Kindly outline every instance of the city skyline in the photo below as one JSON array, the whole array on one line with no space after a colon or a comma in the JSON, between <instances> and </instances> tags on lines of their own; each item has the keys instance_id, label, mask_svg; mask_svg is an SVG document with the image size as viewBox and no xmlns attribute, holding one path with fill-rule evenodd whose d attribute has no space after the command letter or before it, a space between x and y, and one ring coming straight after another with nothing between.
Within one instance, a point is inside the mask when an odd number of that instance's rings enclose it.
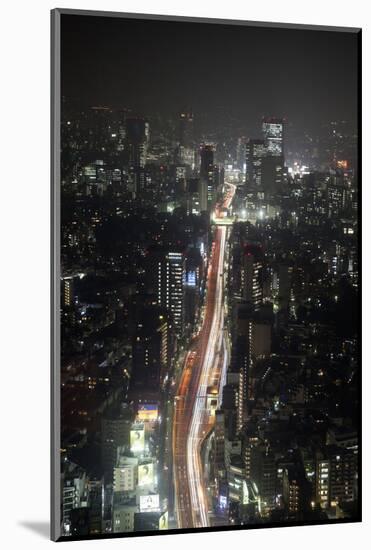
<instances>
[{"instance_id":1,"label":"city skyline","mask_svg":"<svg viewBox=\"0 0 371 550\"><path fill-rule=\"evenodd\" d=\"M242 120L250 133L258 130L255 121L264 116L280 115L295 123L298 128L305 127L311 131L332 120L348 120L356 127L358 71L357 55L358 41L357 33L322 30L291 29L202 23L124 19L64 15L62 22L62 92L72 104L83 105L107 104L117 108L129 107L136 111L168 114L192 109L200 114L220 118L222 124L229 124L231 118ZM151 82L151 93L146 92L147 82ZM233 53L227 48L233 42Z\"/></svg>"},{"instance_id":2,"label":"city skyline","mask_svg":"<svg viewBox=\"0 0 371 550\"><path fill-rule=\"evenodd\" d=\"M60 318L61 337L60 502L56 503L59 535L63 540L185 530L346 522L360 520L359 454L360 368L358 357L358 299L360 291L358 237L359 189L357 107L357 35L356 31L288 29L193 22L156 21L81 15L61 15L62 40Z\"/></svg>"}]
</instances>

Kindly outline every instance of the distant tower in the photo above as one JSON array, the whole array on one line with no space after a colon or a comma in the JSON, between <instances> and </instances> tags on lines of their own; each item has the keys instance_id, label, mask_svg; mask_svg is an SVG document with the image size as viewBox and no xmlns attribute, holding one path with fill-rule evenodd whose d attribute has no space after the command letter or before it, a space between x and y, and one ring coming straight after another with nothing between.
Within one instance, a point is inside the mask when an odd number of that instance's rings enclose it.
<instances>
[{"instance_id":1,"label":"distant tower","mask_svg":"<svg viewBox=\"0 0 371 550\"><path fill-rule=\"evenodd\" d=\"M284 153L283 143L284 123L283 119L272 117L264 117L262 123L262 130L264 138L267 148L267 154L270 156L283 157Z\"/></svg>"},{"instance_id":2,"label":"distant tower","mask_svg":"<svg viewBox=\"0 0 371 550\"><path fill-rule=\"evenodd\" d=\"M146 162L149 143L149 123L140 118L130 118L126 120L126 139L129 156L129 170L134 192L137 195L144 187L144 169Z\"/></svg>"},{"instance_id":3,"label":"distant tower","mask_svg":"<svg viewBox=\"0 0 371 550\"><path fill-rule=\"evenodd\" d=\"M166 250L153 250L149 259L149 266L148 275L151 287L157 297L157 301L160 306L165 307L170 314L174 325L174 330L177 336L181 338L184 328L185 306L185 290L184 286L185 270L185 258L183 252Z\"/></svg>"},{"instance_id":4,"label":"distant tower","mask_svg":"<svg viewBox=\"0 0 371 550\"><path fill-rule=\"evenodd\" d=\"M186 148L192 148L194 141L194 118L192 113L188 113L182 112L179 117L179 145Z\"/></svg>"},{"instance_id":5,"label":"distant tower","mask_svg":"<svg viewBox=\"0 0 371 550\"><path fill-rule=\"evenodd\" d=\"M201 197L201 210L210 210L216 198L216 183L215 178L214 155L214 149L212 145L203 145L201 148L200 181L202 190ZM206 205L205 202L205 192L206 194Z\"/></svg>"},{"instance_id":6,"label":"distant tower","mask_svg":"<svg viewBox=\"0 0 371 550\"><path fill-rule=\"evenodd\" d=\"M262 251L260 247L256 245L251 245L249 244L244 247L242 254L241 284L242 296L243 300L251 305L254 311L258 311L262 305L263 290L262 273L263 269L262 258Z\"/></svg>"},{"instance_id":7,"label":"distant tower","mask_svg":"<svg viewBox=\"0 0 371 550\"><path fill-rule=\"evenodd\" d=\"M236 159L238 168L242 171L243 170L246 163L246 153L245 155L247 141L246 137L242 136L243 137L238 138L236 150Z\"/></svg>"},{"instance_id":8,"label":"distant tower","mask_svg":"<svg viewBox=\"0 0 371 550\"><path fill-rule=\"evenodd\" d=\"M246 144L246 185L248 190L259 188L261 185L262 165L262 161L266 153L266 146L264 140L256 139L249 139Z\"/></svg>"},{"instance_id":9,"label":"distant tower","mask_svg":"<svg viewBox=\"0 0 371 550\"><path fill-rule=\"evenodd\" d=\"M176 161L183 165L186 165L194 169L195 163L194 136L194 118L192 112L183 112L179 114L178 125L178 132L176 154Z\"/></svg>"}]
</instances>

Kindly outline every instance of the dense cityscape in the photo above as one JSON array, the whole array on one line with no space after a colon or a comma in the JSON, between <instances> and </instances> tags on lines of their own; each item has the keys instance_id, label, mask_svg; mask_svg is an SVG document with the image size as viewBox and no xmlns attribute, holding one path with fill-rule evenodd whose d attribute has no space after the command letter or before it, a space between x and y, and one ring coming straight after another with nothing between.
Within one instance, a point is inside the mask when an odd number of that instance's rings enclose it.
<instances>
[{"instance_id":1,"label":"dense cityscape","mask_svg":"<svg viewBox=\"0 0 371 550\"><path fill-rule=\"evenodd\" d=\"M314 130L305 129L281 112L257 113L254 120L223 124L183 103L172 114L99 104L78 109L64 97L62 106L61 145L61 534L66 538L201 528L308 523L358 519L358 450L359 386L358 341L358 213L357 128L353 121L338 119L318 124Z\"/></svg>"}]
</instances>

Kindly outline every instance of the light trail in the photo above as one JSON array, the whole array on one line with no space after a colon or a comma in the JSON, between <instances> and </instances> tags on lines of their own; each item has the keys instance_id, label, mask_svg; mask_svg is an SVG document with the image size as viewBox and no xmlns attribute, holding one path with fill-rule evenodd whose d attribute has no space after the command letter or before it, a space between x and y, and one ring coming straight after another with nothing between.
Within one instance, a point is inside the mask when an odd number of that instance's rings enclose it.
<instances>
[{"instance_id":1,"label":"light trail","mask_svg":"<svg viewBox=\"0 0 371 550\"><path fill-rule=\"evenodd\" d=\"M207 434L206 431L209 424L209 412L206 407L207 390L213 370L214 362L219 350L220 334L220 327L223 317L222 313L223 303L223 282L219 280L224 270L224 254L226 231L226 227L219 227L217 231L215 252L217 249L219 253L219 259L217 273L217 280L213 319L206 350L206 355L202 367L200 382L196 397L188 440L187 453L188 480L190 487L193 518L194 527L205 527L209 525L208 510L208 500L205 486L201 461L201 444Z\"/></svg>"},{"instance_id":2,"label":"light trail","mask_svg":"<svg viewBox=\"0 0 371 550\"><path fill-rule=\"evenodd\" d=\"M224 263L227 227L222 225L216 225L214 248L208 272L206 305L203 325L199 334L192 344L192 350L187 354L175 404L173 431L173 450L175 507L179 528L206 527L210 525L208 509L208 496L205 484L201 453L202 443L212 428L214 419L207 408L207 390L210 385L218 388L218 401L220 402L222 389L225 379L228 360L224 331ZM229 183L229 188L223 199L223 207L229 208L235 192L235 186ZM216 207L216 213L220 212L220 207Z\"/></svg>"}]
</instances>

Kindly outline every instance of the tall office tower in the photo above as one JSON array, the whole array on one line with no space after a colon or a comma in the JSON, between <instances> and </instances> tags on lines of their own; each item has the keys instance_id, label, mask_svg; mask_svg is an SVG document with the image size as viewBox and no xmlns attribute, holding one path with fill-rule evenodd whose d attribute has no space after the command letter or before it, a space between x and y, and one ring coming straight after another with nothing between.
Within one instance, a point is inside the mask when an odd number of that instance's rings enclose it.
<instances>
[{"instance_id":1,"label":"tall office tower","mask_svg":"<svg viewBox=\"0 0 371 550\"><path fill-rule=\"evenodd\" d=\"M178 134L176 154L176 161L182 164L189 166L193 169L195 164L194 137L193 122L193 114L189 112L183 112L179 114L178 130Z\"/></svg>"},{"instance_id":2,"label":"tall office tower","mask_svg":"<svg viewBox=\"0 0 371 550\"><path fill-rule=\"evenodd\" d=\"M162 382L164 381L169 365L168 345L169 339L169 330L168 315L163 309L156 307L143 309L141 316L137 319L132 342L132 373L130 387L131 391L142 401L154 399L155 400L159 399Z\"/></svg>"},{"instance_id":3,"label":"tall office tower","mask_svg":"<svg viewBox=\"0 0 371 550\"><path fill-rule=\"evenodd\" d=\"M239 373L238 384L238 389L237 426L237 430L241 431L247 420L247 404L249 392L249 378L253 363L252 348L253 327L252 312L252 308L250 304L242 303L236 305L236 320L235 324L236 338L233 343L232 348L231 365L231 369Z\"/></svg>"},{"instance_id":4,"label":"tall office tower","mask_svg":"<svg viewBox=\"0 0 371 550\"><path fill-rule=\"evenodd\" d=\"M130 118L126 120L126 141L128 152L129 174L129 180L135 196L136 196L145 188L145 174L144 169L146 162L149 143L149 123L140 118Z\"/></svg>"},{"instance_id":5,"label":"tall office tower","mask_svg":"<svg viewBox=\"0 0 371 550\"><path fill-rule=\"evenodd\" d=\"M248 191L259 189L261 185L262 177L262 161L266 154L266 146L264 140L256 139L249 139L246 144L246 187Z\"/></svg>"},{"instance_id":6,"label":"tall office tower","mask_svg":"<svg viewBox=\"0 0 371 550\"><path fill-rule=\"evenodd\" d=\"M119 411L113 409L104 414L102 419L101 428L102 439L101 446L101 452L102 464L106 481L112 481L113 471L117 458L117 449L122 446L128 446L130 442L130 431L134 416L131 409L123 409Z\"/></svg>"},{"instance_id":7,"label":"tall office tower","mask_svg":"<svg viewBox=\"0 0 371 550\"><path fill-rule=\"evenodd\" d=\"M179 118L179 145L186 148L192 148L194 141L194 120L192 112L185 113L187 112L181 112Z\"/></svg>"},{"instance_id":8,"label":"tall office tower","mask_svg":"<svg viewBox=\"0 0 371 550\"><path fill-rule=\"evenodd\" d=\"M207 208L203 208L206 205L202 204L202 209L212 210L211 209L216 199L217 182L215 177L214 156L214 149L212 145L203 145L201 148L201 155L200 174L201 186L207 190ZM202 197L203 199L205 191L204 191Z\"/></svg>"},{"instance_id":9,"label":"tall office tower","mask_svg":"<svg viewBox=\"0 0 371 550\"><path fill-rule=\"evenodd\" d=\"M173 172L173 177L175 182L176 194L179 195L185 193L186 191L187 178L189 170L188 166L184 165L178 165L180 164L172 166Z\"/></svg>"},{"instance_id":10,"label":"tall office tower","mask_svg":"<svg viewBox=\"0 0 371 550\"><path fill-rule=\"evenodd\" d=\"M245 169L246 161L246 147L247 139L245 136L241 136L243 137L238 138L237 142L236 151L236 161L238 169L242 171Z\"/></svg>"},{"instance_id":11,"label":"tall office tower","mask_svg":"<svg viewBox=\"0 0 371 550\"><path fill-rule=\"evenodd\" d=\"M175 333L178 338L182 336L184 328L185 308L185 290L184 286L185 272L185 257L183 252L177 251L169 251L161 249L154 249L149 252L147 271L147 276L149 284L157 298L158 304L166 309L170 313Z\"/></svg>"},{"instance_id":12,"label":"tall office tower","mask_svg":"<svg viewBox=\"0 0 371 550\"><path fill-rule=\"evenodd\" d=\"M237 430L240 431L243 427L247 419L247 412L248 386L249 374L252 367L252 356L250 343L252 338L252 327L253 323L250 319L248 322L248 338L244 335L238 336L233 347L233 355L232 362L235 361L239 369L238 398L237 425Z\"/></svg>"},{"instance_id":13,"label":"tall office tower","mask_svg":"<svg viewBox=\"0 0 371 550\"><path fill-rule=\"evenodd\" d=\"M237 429L241 430L246 422L247 418L247 406L248 400L253 399L257 382L252 375L253 371L253 367L257 359L264 358L270 355L271 351L271 321L268 316L264 315L262 310L254 311L253 305L247 301L236 305L236 331L237 337L233 344L232 349L231 368L239 371L238 390L238 404Z\"/></svg>"},{"instance_id":14,"label":"tall office tower","mask_svg":"<svg viewBox=\"0 0 371 550\"><path fill-rule=\"evenodd\" d=\"M129 154L129 165L142 168L145 166L149 141L149 123L140 118L128 118L126 121L126 137Z\"/></svg>"},{"instance_id":15,"label":"tall office tower","mask_svg":"<svg viewBox=\"0 0 371 550\"><path fill-rule=\"evenodd\" d=\"M214 442L214 468L215 474L217 474L219 478L223 477L225 470L225 443L226 439L225 420L225 414L223 410L216 410L215 415Z\"/></svg>"},{"instance_id":16,"label":"tall office tower","mask_svg":"<svg viewBox=\"0 0 371 550\"><path fill-rule=\"evenodd\" d=\"M272 117L264 117L262 123L262 130L267 149L267 155L272 156L283 157L284 155L283 141L284 127L284 123L283 119Z\"/></svg>"},{"instance_id":17,"label":"tall office tower","mask_svg":"<svg viewBox=\"0 0 371 550\"><path fill-rule=\"evenodd\" d=\"M189 178L186 182L186 207L187 215L194 214L201 214L200 190L201 192L200 185L200 178Z\"/></svg>"},{"instance_id":18,"label":"tall office tower","mask_svg":"<svg viewBox=\"0 0 371 550\"><path fill-rule=\"evenodd\" d=\"M194 327L196 322L196 316L199 308L200 300L200 294L202 282L202 275L204 271L204 263L201 255L199 249L195 248L188 250L186 260L186 271L184 285L185 283L185 323L187 327Z\"/></svg>"},{"instance_id":19,"label":"tall office tower","mask_svg":"<svg viewBox=\"0 0 371 550\"><path fill-rule=\"evenodd\" d=\"M293 266L288 263L283 263L278 265L278 302L279 310L283 311L288 312L291 294L292 286Z\"/></svg>"},{"instance_id":20,"label":"tall office tower","mask_svg":"<svg viewBox=\"0 0 371 550\"><path fill-rule=\"evenodd\" d=\"M267 198L270 196L274 198L277 193L281 191L284 177L284 162L282 156L274 156L268 155L262 159L261 174L261 184L262 190Z\"/></svg>"},{"instance_id":21,"label":"tall office tower","mask_svg":"<svg viewBox=\"0 0 371 550\"><path fill-rule=\"evenodd\" d=\"M335 176L331 176L328 182L327 187L327 194L328 216L330 218L336 218L343 211L344 211L348 203L348 199L350 196L350 191L349 187L342 179Z\"/></svg>"},{"instance_id":22,"label":"tall office tower","mask_svg":"<svg viewBox=\"0 0 371 550\"><path fill-rule=\"evenodd\" d=\"M263 289L263 254L262 249L259 245L247 244L242 251L241 274L241 283L242 299L253 307L254 311L258 311L262 307Z\"/></svg>"},{"instance_id":23,"label":"tall office tower","mask_svg":"<svg viewBox=\"0 0 371 550\"><path fill-rule=\"evenodd\" d=\"M206 212L208 209L208 187L207 180L204 179L200 177L198 180L198 185L199 207L199 212Z\"/></svg>"}]
</instances>

